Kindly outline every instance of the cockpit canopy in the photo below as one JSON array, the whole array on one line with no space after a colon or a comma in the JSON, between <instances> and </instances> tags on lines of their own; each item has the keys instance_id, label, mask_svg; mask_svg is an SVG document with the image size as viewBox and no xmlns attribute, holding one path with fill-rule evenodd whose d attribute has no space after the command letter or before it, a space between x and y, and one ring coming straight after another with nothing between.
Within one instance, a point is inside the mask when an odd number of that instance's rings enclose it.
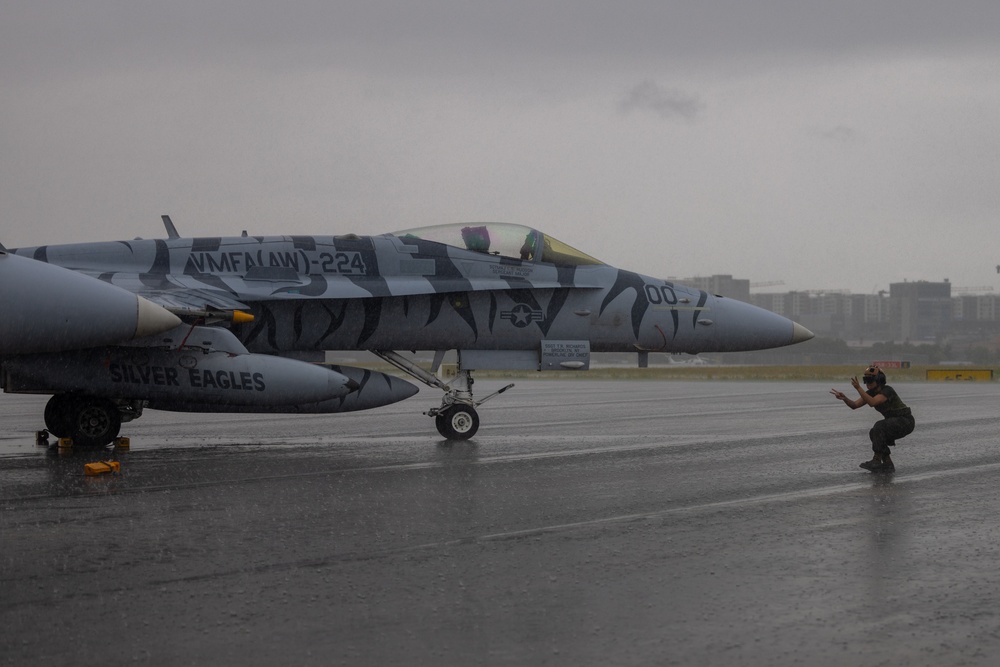
<instances>
[{"instance_id":1,"label":"cockpit canopy","mask_svg":"<svg viewBox=\"0 0 1000 667\"><path fill-rule=\"evenodd\" d=\"M402 239L411 238L432 241L490 255L502 256L532 262L544 262L563 266L598 265L602 262L556 239L530 227L508 223L458 223L417 228L395 232L394 235Z\"/></svg>"}]
</instances>

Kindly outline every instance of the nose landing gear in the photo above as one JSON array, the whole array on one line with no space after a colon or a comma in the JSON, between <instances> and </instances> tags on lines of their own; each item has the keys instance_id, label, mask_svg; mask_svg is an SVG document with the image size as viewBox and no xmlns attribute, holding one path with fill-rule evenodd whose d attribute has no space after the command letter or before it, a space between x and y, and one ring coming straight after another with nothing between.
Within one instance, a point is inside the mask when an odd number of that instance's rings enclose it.
<instances>
[{"instance_id":1,"label":"nose landing gear","mask_svg":"<svg viewBox=\"0 0 1000 667\"><path fill-rule=\"evenodd\" d=\"M428 410L425 414L434 418L437 430L445 438L451 440L466 440L474 436L481 424L476 408L487 401L513 387L511 383L481 400L475 402L472 392L473 380L470 369L460 369L456 377L447 383L393 351L373 351L374 354L428 386L439 388L445 392L440 407Z\"/></svg>"}]
</instances>

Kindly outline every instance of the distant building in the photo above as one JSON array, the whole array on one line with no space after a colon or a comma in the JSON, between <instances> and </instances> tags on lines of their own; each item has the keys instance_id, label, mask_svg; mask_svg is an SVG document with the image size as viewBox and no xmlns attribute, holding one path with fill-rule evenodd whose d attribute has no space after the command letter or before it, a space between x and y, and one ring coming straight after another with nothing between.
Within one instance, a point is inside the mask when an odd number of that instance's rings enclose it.
<instances>
[{"instance_id":1,"label":"distant building","mask_svg":"<svg viewBox=\"0 0 1000 667\"><path fill-rule=\"evenodd\" d=\"M1000 295L964 295L952 298L952 320L948 343L954 349L959 351L979 347L984 347L994 350L1000 349Z\"/></svg>"},{"instance_id":2,"label":"distant building","mask_svg":"<svg viewBox=\"0 0 1000 667\"><path fill-rule=\"evenodd\" d=\"M991 295L964 295L953 298L953 304L952 319L954 324L969 325L973 323L996 323L1000 317L1000 296L989 294Z\"/></svg>"},{"instance_id":3,"label":"distant building","mask_svg":"<svg viewBox=\"0 0 1000 667\"><path fill-rule=\"evenodd\" d=\"M743 279L734 279L732 275L714 275L707 277L697 277L677 279L678 283L710 293L750 303L750 281Z\"/></svg>"},{"instance_id":4,"label":"distant building","mask_svg":"<svg viewBox=\"0 0 1000 667\"><path fill-rule=\"evenodd\" d=\"M926 343L940 342L951 330L952 316L951 283L947 282L916 281L890 284L890 335L896 342Z\"/></svg>"},{"instance_id":5,"label":"distant building","mask_svg":"<svg viewBox=\"0 0 1000 667\"><path fill-rule=\"evenodd\" d=\"M889 314L890 310L888 293L881 291L875 294L858 294L850 295L852 307L847 336L842 337L846 340L869 341L886 341L891 339Z\"/></svg>"}]
</instances>

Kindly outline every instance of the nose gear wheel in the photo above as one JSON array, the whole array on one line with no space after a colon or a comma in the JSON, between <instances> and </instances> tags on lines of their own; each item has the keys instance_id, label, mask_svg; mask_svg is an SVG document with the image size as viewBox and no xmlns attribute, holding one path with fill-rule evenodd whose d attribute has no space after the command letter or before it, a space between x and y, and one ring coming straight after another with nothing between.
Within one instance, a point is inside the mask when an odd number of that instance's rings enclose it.
<instances>
[{"instance_id":1,"label":"nose gear wheel","mask_svg":"<svg viewBox=\"0 0 1000 667\"><path fill-rule=\"evenodd\" d=\"M450 440L465 440L471 438L477 431L479 427L479 418L475 409L470 406L456 404L442 410L435 417L436 428L443 437Z\"/></svg>"}]
</instances>

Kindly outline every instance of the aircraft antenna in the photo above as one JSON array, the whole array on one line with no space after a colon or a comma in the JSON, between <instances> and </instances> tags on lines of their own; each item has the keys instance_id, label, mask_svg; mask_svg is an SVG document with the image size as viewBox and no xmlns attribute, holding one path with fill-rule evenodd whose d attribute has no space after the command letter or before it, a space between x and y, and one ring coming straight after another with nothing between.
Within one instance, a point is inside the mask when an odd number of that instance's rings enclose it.
<instances>
[{"instance_id":1,"label":"aircraft antenna","mask_svg":"<svg viewBox=\"0 0 1000 667\"><path fill-rule=\"evenodd\" d=\"M162 215L161 218L163 222L167 232L168 238L173 239L181 238L171 220L169 215Z\"/></svg>"}]
</instances>

